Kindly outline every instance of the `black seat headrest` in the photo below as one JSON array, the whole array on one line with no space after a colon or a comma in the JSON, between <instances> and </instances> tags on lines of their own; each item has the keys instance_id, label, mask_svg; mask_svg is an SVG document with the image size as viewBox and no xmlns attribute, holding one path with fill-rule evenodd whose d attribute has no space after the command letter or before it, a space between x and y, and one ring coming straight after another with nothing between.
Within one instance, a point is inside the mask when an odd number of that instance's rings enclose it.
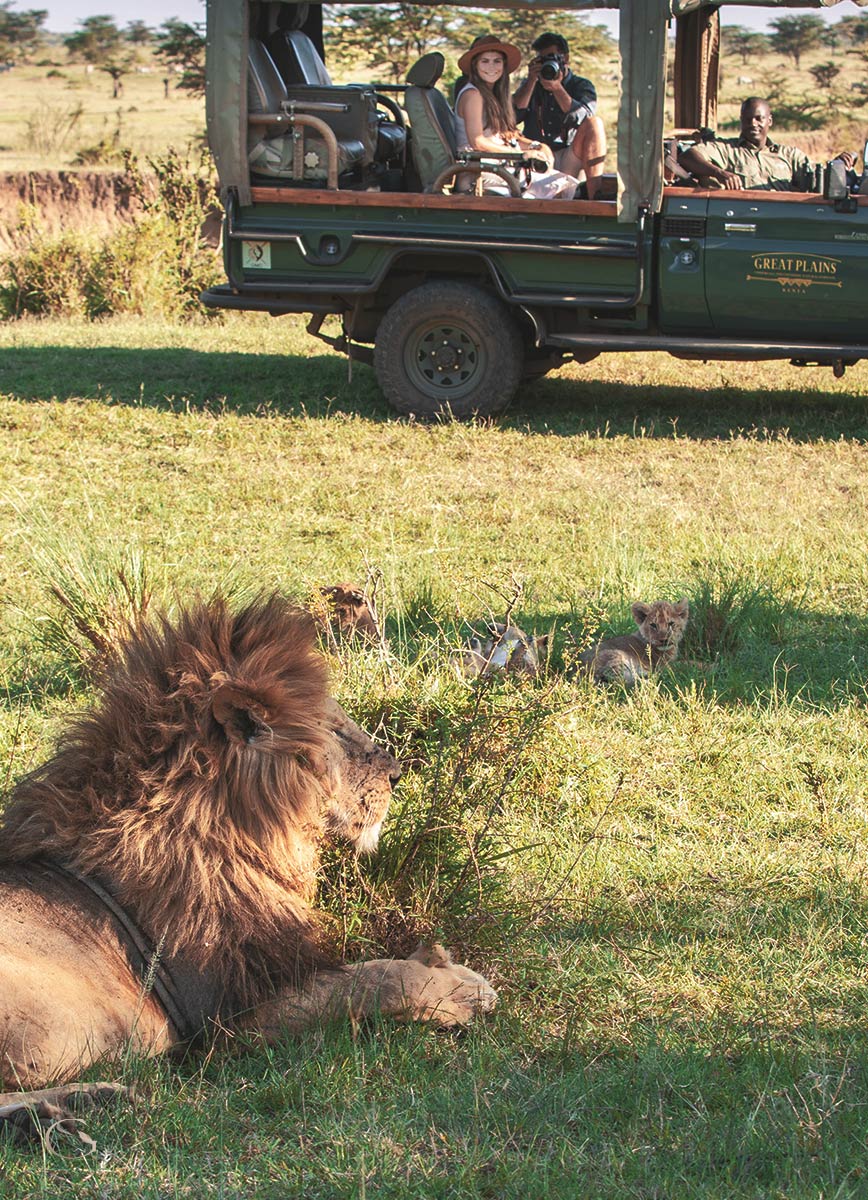
<instances>
[{"instance_id":1,"label":"black seat headrest","mask_svg":"<svg viewBox=\"0 0 868 1200\"><path fill-rule=\"evenodd\" d=\"M299 3L297 4L283 4L278 7L277 28L284 31L300 30L305 26L309 13L309 3Z\"/></svg>"},{"instance_id":2,"label":"black seat headrest","mask_svg":"<svg viewBox=\"0 0 868 1200\"><path fill-rule=\"evenodd\" d=\"M408 72L407 81L408 85L426 88L433 88L441 77L445 64L444 55L437 51L426 53L419 59Z\"/></svg>"}]
</instances>

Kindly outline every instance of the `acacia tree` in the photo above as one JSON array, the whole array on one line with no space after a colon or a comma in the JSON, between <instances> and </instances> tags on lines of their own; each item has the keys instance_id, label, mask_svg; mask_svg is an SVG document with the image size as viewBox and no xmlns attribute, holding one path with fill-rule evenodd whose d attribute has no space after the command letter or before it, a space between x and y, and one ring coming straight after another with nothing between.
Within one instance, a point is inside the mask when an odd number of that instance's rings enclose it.
<instances>
[{"instance_id":1,"label":"acacia tree","mask_svg":"<svg viewBox=\"0 0 868 1200\"><path fill-rule=\"evenodd\" d=\"M140 46L147 45L152 41L153 33L144 20L132 20L127 23L123 35L128 42Z\"/></svg>"},{"instance_id":2,"label":"acacia tree","mask_svg":"<svg viewBox=\"0 0 868 1200\"><path fill-rule=\"evenodd\" d=\"M29 10L18 12L12 11L12 0L0 0L0 62L10 63L24 59L35 47L42 37L42 27L48 15L47 10Z\"/></svg>"},{"instance_id":3,"label":"acacia tree","mask_svg":"<svg viewBox=\"0 0 868 1200\"><path fill-rule=\"evenodd\" d=\"M742 64L746 65L750 57L759 54L767 45L767 38L762 34L742 26L726 26L723 32L723 39L725 46L741 57Z\"/></svg>"},{"instance_id":4,"label":"acacia tree","mask_svg":"<svg viewBox=\"0 0 868 1200\"><path fill-rule=\"evenodd\" d=\"M389 5L352 7L332 6L324 10L327 27L340 35L331 39L339 47L335 58L342 67L357 68L361 59L367 69L383 73L396 82L402 82L413 63L425 53L435 50L459 56L479 34L494 33L516 45L524 52L529 52L531 44L547 26L563 35L569 41L572 61L595 55L612 47L607 31L564 13L548 18L545 14L515 10L489 11L470 9L462 11L397 2Z\"/></svg>"},{"instance_id":5,"label":"acacia tree","mask_svg":"<svg viewBox=\"0 0 868 1200\"><path fill-rule=\"evenodd\" d=\"M107 15L94 15L79 21L80 30L64 39L64 43L71 53L95 65L102 65L122 50L124 37L112 18Z\"/></svg>"},{"instance_id":6,"label":"acacia tree","mask_svg":"<svg viewBox=\"0 0 868 1200\"><path fill-rule=\"evenodd\" d=\"M796 68L800 68L800 61L803 53L819 45L826 26L822 19L812 14L798 16L777 18L770 23L771 32L769 40L773 48L784 54L793 58Z\"/></svg>"},{"instance_id":7,"label":"acacia tree","mask_svg":"<svg viewBox=\"0 0 868 1200\"><path fill-rule=\"evenodd\" d=\"M200 23L190 24L175 18L171 18L163 23L157 34L157 54L168 67L180 67L180 77L176 86L193 94L205 94L205 44L204 27Z\"/></svg>"},{"instance_id":8,"label":"acacia tree","mask_svg":"<svg viewBox=\"0 0 868 1200\"><path fill-rule=\"evenodd\" d=\"M339 34L331 39L336 48L335 57L340 66L352 69L362 61L367 70L383 74L396 83L403 82L411 65L428 51L448 49L450 44L449 23L452 14L441 8L398 2L393 5L347 7L335 6L323 11L326 28Z\"/></svg>"},{"instance_id":9,"label":"acacia tree","mask_svg":"<svg viewBox=\"0 0 868 1200\"><path fill-rule=\"evenodd\" d=\"M122 92L122 78L132 67L134 57L124 36L109 15L94 15L79 22L81 28L75 33L64 39L64 43L73 55L80 57L109 75L113 83L113 98L118 98Z\"/></svg>"},{"instance_id":10,"label":"acacia tree","mask_svg":"<svg viewBox=\"0 0 868 1200\"><path fill-rule=\"evenodd\" d=\"M818 87L825 90L831 88L836 77L840 74L841 68L833 62L829 62L816 65L810 68L810 73L813 77Z\"/></svg>"}]
</instances>

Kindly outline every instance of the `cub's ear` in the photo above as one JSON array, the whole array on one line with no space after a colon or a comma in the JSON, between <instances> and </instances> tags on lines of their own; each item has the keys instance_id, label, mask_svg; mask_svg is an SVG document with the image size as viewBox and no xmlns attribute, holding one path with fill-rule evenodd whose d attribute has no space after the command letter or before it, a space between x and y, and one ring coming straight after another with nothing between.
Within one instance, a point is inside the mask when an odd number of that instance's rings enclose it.
<instances>
[{"instance_id":1,"label":"cub's ear","mask_svg":"<svg viewBox=\"0 0 868 1200\"><path fill-rule=\"evenodd\" d=\"M250 743L260 734L269 729L267 709L251 689L220 673L212 678L211 710L214 717L230 741L240 744Z\"/></svg>"},{"instance_id":2,"label":"cub's ear","mask_svg":"<svg viewBox=\"0 0 868 1200\"><path fill-rule=\"evenodd\" d=\"M410 961L418 961L429 967L442 967L451 965L451 956L442 944L438 943L429 944L421 941L416 949L409 957Z\"/></svg>"},{"instance_id":3,"label":"cub's ear","mask_svg":"<svg viewBox=\"0 0 868 1200\"><path fill-rule=\"evenodd\" d=\"M550 638L549 634L535 636L532 640L533 646L538 650L547 651Z\"/></svg>"},{"instance_id":4,"label":"cub's ear","mask_svg":"<svg viewBox=\"0 0 868 1200\"><path fill-rule=\"evenodd\" d=\"M689 602L687 598L683 598L674 606L675 612L682 616L687 616L689 612Z\"/></svg>"},{"instance_id":5,"label":"cub's ear","mask_svg":"<svg viewBox=\"0 0 868 1200\"><path fill-rule=\"evenodd\" d=\"M637 624L642 624L649 614L650 610L650 606L644 603L636 602L631 607L632 614Z\"/></svg>"}]
</instances>

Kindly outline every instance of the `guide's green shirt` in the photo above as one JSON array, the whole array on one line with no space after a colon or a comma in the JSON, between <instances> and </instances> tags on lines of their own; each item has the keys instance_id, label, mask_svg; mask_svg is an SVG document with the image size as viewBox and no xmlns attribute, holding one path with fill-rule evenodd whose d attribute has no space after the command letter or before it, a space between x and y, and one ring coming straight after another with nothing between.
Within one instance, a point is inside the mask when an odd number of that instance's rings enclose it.
<instances>
[{"instance_id":1,"label":"guide's green shirt","mask_svg":"<svg viewBox=\"0 0 868 1200\"><path fill-rule=\"evenodd\" d=\"M814 168L807 156L798 149L767 141L762 150L739 139L719 139L696 147L713 165L741 176L745 188L758 190L805 191L811 190Z\"/></svg>"}]
</instances>

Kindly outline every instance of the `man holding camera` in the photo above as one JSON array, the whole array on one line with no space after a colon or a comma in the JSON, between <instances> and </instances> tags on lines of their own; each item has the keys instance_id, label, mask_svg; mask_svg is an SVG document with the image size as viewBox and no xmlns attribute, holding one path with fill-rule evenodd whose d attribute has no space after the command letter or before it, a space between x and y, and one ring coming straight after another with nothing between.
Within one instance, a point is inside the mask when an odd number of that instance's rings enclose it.
<instances>
[{"instance_id":1,"label":"man holding camera","mask_svg":"<svg viewBox=\"0 0 868 1200\"><path fill-rule=\"evenodd\" d=\"M555 155L555 164L561 171L577 177L585 171L587 199L595 199L606 156L606 137L602 120L595 115L597 97L594 86L589 80L573 74L569 66L569 48L566 39L558 34L547 32L540 35L531 46L536 56L530 61L527 78L513 96L517 119L522 122L524 135L549 145Z\"/></svg>"}]
</instances>

